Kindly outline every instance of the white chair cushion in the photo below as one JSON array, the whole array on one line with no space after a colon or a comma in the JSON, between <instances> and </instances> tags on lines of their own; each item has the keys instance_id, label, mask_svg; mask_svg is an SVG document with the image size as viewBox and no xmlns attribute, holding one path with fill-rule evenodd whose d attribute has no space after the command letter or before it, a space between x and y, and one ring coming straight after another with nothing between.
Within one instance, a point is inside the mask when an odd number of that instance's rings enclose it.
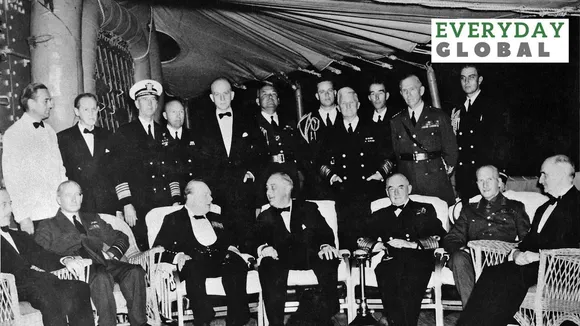
<instances>
[{"instance_id":1,"label":"white chair cushion","mask_svg":"<svg viewBox=\"0 0 580 326\"><path fill-rule=\"evenodd\" d=\"M120 231L127 235L129 240L129 248L125 253L123 261L126 261L126 257L131 257L136 254L141 253L137 245L135 238L131 229L125 221L118 217L113 215L107 214L98 214L106 223L110 224L113 229Z\"/></svg>"},{"instance_id":2,"label":"white chair cushion","mask_svg":"<svg viewBox=\"0 0 580 326\"><path fill-rule=\"evenodd\" d=\"M318 284L318 280L316 276L312 270L290 270L287 281L288 286L301 286L314 285ZM345 282L349 276L349 272L347 269L347 265L342 260L338 267L338 282Z\"/></svg>"}]
</instances>

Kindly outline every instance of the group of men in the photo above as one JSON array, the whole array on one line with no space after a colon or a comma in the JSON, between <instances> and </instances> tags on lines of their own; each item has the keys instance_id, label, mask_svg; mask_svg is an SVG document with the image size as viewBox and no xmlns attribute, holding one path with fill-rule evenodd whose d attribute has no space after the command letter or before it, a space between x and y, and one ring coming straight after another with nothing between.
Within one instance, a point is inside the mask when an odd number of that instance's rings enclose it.
<instances>
[{"instance_id":1,"label":"group of men","mask_svg":"<svg viewBox=\"0 0 580 326\"><path fill-rule=\"evenodd\" d=\"M97 126L98 104L95 94L81 94L74 100L74 112L80 122L58 134L45 122L53 103L47 87L36 82L26 87L21 98L25 113L4 135L3 173L7 189L0 192L5 207L3 225L10 225L9 191L13 198L14 218L21 230L35 237L13 230L1 233L4 249L7 242L23 260L16 268L34 271L17 275L17 285L34 306L42 310L46 325L65 325L67 315L69 325L88 325L87 295L92 297L99 316L99 325L114 325L116 312L111 288L118 282L128 303L130 325L145 325L144 271L139 267L119 261L129 246L125 235L112 229L97 213L118 213L132 228L141 251L148 248L145 214L154 207L184 204L182 209L166 217L154 244L166 248L164 259L177 265L186 283L197 326L210 324L214 311L206 299L205 278L221 274L228 299L228 325L244 325L249 317L246 291L246 274L252 255L260 259L259 270L267 315L271 325L282 325L288 271L292 269L313 269L320 285L295 319L297 324L326 325L338 310L337 277L338 252L333 233L314 204L305 202L304 198L332 199L336 201L340 247L355 248L359 237L380 241L371 250L387 250L391 259L383 261L375 270L386 310L382 325L416 325L422 296L433 267L431 251L439 245L439 238L452 255L451 264L465 309L460 322L471 326L482 320L475 305L489 300L491 286L474 288L473 268L466 246L468 240L493 239L526 243L513 255L516 265L531 266L561 224L545 219L559 211L557 202L538 212L528 236L529 221L522 204L503 197L498 167L503 168L505 127L502 113L479 88L483 79L476 66L465 66L461 71L461 83L467 99L453 110L451 117L422 101L425 89L417 75L408 75L399 81L399 91L408 107L398 112L386 106L389 95L384 82L371 82L368 98L375 110L359 117L360 99L350 86L335 91L333 81L320 79L315 95L321 106L297 124L278 110L280 100L276 87L266 83L257 90L256 103L260 109L258 115L246 115L231 108L234 93L228 80L219 77L211 85L210 97L216 109L195 113L193 129L184 128L185 114L184 104L174 99L165 104L163 115L168 124L162 125L153 120L163 88L156 80L142 80L129 90L138 112L138 119L120 127L114 135ZM479 193L484 197L476 204L465 204L460 219L447 236L431 205L412 202L409 197L410 192L439 197L452 205L456 197L449 179L455 172L458 195L465 200ZM542 183L547 193L561 196L569 190L554 183L568 181L562 171L575 170L568 158L560 156L547 159L542 168ZM59 281L41 270L56 270L58 260L71 270L79 269L79 257L92 258L90 292L81 282ZM371 214L370 203L386 194L393 205ZM506 304L495 297L492 306L501 324L511 312L505 312ZM73 292L57 291L76 300L47 301L48 295L62 286ZM525 280L509 279L520 291L531 282L532 268L525 268ZM213 200L222 207L221 216L210 211ZM494 282L485 272L480 282ZM544 224L550 226L550 234L540 232ZM13 272L3 259L2 271ZM508 271L521 276L519 266ZM578 224L571 216L565 222ZM567 236L562 245L572 245Z\"/></svg>"}]
</instances>

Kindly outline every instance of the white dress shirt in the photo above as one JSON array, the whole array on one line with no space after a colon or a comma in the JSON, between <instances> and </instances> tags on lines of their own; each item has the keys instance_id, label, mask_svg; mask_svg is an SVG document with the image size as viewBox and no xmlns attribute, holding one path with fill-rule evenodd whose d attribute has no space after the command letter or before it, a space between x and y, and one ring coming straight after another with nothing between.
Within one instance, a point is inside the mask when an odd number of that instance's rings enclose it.
<instances>
[{"instance_id":1,"label":"white dress shirt","mask_svg":"<svg viewBox=\"0 0 580 326\"><path fill-rule=\"evenodd\" d=\"M470 106L468 106L469 100L471 100L471 105L473 105L476 99L480 93L481 91L481 89L478 89L475 93L470 96L468 95L465 100L464 105L466 109L466 112L468 112Z\"/></svg>"},{"instance_id":2,"label":"white dress shirt","mask_svg":"<svg viewBox=\"0 0 580 326\"><path fill-rule=\"evenodd\" d=\"M377 112L375 109L373 115L373 120L374 122L378 122L379 115L380 117L382 122L383 120L384 122L387 110L387 109L384 110L382 110L381 113L377 113Z\"/></svg>"},{"instance_id":3,"label":"white dress shirt","mask_svg":"<svg viewBox=\"0 0 580 326\"><path fill-rule=\"evenodd\" d=\"M225 148L229 158L231 148L233 129L233 112L231 108L225 111L216 110L216 118L218 122L220 129ZM232 116L223 116L221 119L219 116L220 113L225 113L230 112Z\"/></svg>"},{"instance_id":4,"label":"white dress shirt","mask_svg":"<svg viewBox=\"0 0 580 326\"><path fill-rule=\"evenodd\" d=\"M86 144L92 156L94 156L94 134L92 133L84 133L85 128L86 129L90 130L94 130L94 126L91 127L93 128L89 128L79 121L77 125Z\"/></svg>"},{"instance_id":5,"label":"white dress shirt","mask_svg":"<svg viewBox=\"0 0 580 326\"><path fill-rule=\"evenodd\" d=\"M5 133L3 139L3 154L2 159L3 175L6 187L11 196L13 211L16 222L20 222L25 219L40 220L53 216L59 208L56 199L56 190L59 184L67 179L55 131L48 123L44 122L44 127L34 128L33 123L38 122L25 112L20 120L16 121Z\"/></svg>"},{"instance_id":6,"label":"white dress shirt","mask_svg":"<svg viewBox=\"0 0 580 326\"><path fill-rule=\"evenodd\" d=\"M412 118L412 113L414 110L415 114L415 118L417 122L418 122L423 110L424 106L425 103L423 101L418 107L413 110L408 107L408 110L409 118Z\"/></svg>"},{"instance_id":7,"label":"white dress shirt","mask_svg":"<svg viewBox=\"0 0 580 326\"><path fill-rule=\"evenodd\" d=\"M273 120L280 126L280 124L279 120L278 115L276 112L273 114L269 114L263 111L261 111L262 116L263 116L270 124L273 116Z\"/></svg>"},{"instance_id":8,"label":"white dress shirt","mask_svg":"<svg viewBox=\"0 0 580 326\"><path fill-rule=\"evenodd\" d=\"M176 129L168 124L167 127L168 130L171 136L171 137L175 139L177 133L177 136L180 140L182 137L182 133L183 127L181 127L178 129Z\"/></svg>"},{"instance_id":9,"label":"white dress shirt","mask_svg":"<svg viewBox=\"0 0 580 326\"><path fill-rule=\"evenodd\" d=\"M348 130L349 126L349 124L351 125L353 132L355 131L359 121L360 120L358 116L357 116L350 122L345 121L347 120L343 120L344 125L346 130Z\"/></svg>"},{"instance_id":10,"label":"white dress shirt","mask_svg":"<svg viewBox=\"0 0 580 326\"><path fill-rule=\"evenodd\" d=\"M537 232L540 233L543 228L549 217L557 206L558 202L556 202L550 205L549 205L543 214L538 225L538 229ZM562 196L566 194L573 186L572 184L571 186L567 188L562 192L558 196Z\"/></svg>"},{"instance_id":11,"label":"white dress shirt","mask_svg":"<svg viewBox=\"0 0 580 326\"><path fill-rule=\"evenodd\" d=\"M199 243L205 246L209 246L214 244L217 240L217 236L210 222L207 218L197 219L193 216L196 215L192 213L186 205L185 207L189 216L193 232L195 237Z\"/></svg>"},{"instance_id":12,"label":"white dress shirt","mask_svg":"<svg viewBox=\"0 0 580 326\"><path fill-rule=\"evenodd\" d=\"M334 107L334 108L330 110L326 110L322 108L319 108L318 112L323 121L322 121L326 126L326 117L329 116L331 121L334 126L336 119L336 118L338 114L338 111L336 107Z\"/></svg>"},{"instance_id":13,"label":"white dress shirt","mask_svg":"<svg viewBox=\"0 0 580 326\"><path fill-rule=\"evenodd\" d=\"M147 135L148 133L149 126L151 126L151 135L155 140L155 127L154 120L152 120L149 122L146 121L140 117L139 116L139 121L140 121Z\"/></svg>"}]
</instances>

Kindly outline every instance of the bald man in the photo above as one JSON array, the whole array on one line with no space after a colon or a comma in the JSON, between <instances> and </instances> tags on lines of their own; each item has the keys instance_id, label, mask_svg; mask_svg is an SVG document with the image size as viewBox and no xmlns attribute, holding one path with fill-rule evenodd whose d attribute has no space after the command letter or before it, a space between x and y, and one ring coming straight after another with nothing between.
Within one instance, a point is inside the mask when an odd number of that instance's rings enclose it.
<instances>
[{"instance_id":1,"label":"bald man","mask_svg":"<svg viewBox=\"0 0 580 326\"><path fill-rule=\"evenodd\" d=\"M557 155L548 158L542 163L539 183L543 186L543 190L551 199L537 209L530 230L518 247L512 251L508 257L508 262L484 269L459 320L458 325L470 326L485 325L505 325L509 323L524 299L529 288L537 283L540 256L539 251L543 249L572 248L580 248L580 193L573 185L575 173L574 163L565 155Z\"/></svg>"},{"instance_id":2,"label":"bald man","mask_svg":"<svg viewBox=\"0 0 580 326\"><path fill-rule=\"evenodd\" d=\"M236 247L232 245L232 231L228 219L209 211L213 200L211 190L203 181L191 180L185 188L185 204L182 209L166 216L153 246L161 246L167 250L163 255L163 260L177 265L181 278L186 281L187 296L190 300L193 312L195 326L209 325L215 314L206 292L205 283L207 278L221 276L227 299L228 312L225 323L229 326L243 326L249 319L248 299L246 292L246 284L247 266L244 259L249 259L249 255L241 254Z\"/></svg>"},{"instance_id":3,"label":"bald man","mask_svg":"<svg viewBox=\"0 0 580 326\"><path fill-rule=\"evenodd\" d=\"M407 108L395 115L391 121L391 133L395 155L397 159L398 171L405 175L413 186L416 194L435 196L444 200L450 205L455 202L455 195L448 175L452 173L458 157L458 150L455 136L449 116L439 109L426 104L422 99L425 89L418 77L414 75L409 75L401 80L399 86L401 95L407 104Z\"/></svg>"},{"instance_id":4,"label":"bald man","mask_svg":"<svg viewBox=\"0 0 580 326\"><path fill-rule=\"evenodd\" d=\"M332 189L337 205L339 240L342 248L354 248L358 236L365 220L370 216L370 202L384 196L383 181L391 171L393 166L386 153L375 136L370 122L359 119L358 112L360 105L357 95L351 87L343 87L338 92L338 105L343 117L340 123L325 141L322 147L322 153L318 165L321 176Z\"/></svg>"}]
</instances>

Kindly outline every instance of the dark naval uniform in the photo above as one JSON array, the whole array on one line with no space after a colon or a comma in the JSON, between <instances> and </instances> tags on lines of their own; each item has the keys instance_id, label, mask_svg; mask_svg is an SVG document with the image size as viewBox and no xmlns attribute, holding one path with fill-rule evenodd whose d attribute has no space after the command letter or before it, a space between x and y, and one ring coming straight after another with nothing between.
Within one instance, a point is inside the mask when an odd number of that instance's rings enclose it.
<instances>
[{"instance_id":1,"label":"dark naval uniform","mask_svg":"<svg viewBox=\"0 0 580 326\"><path fill-rule=\"evenodd\" d=\"M360 230L370 215L370 202L374 200L385 196L384 182L375 180L367 181L366 179L377 172L385 179L394 165L386 157L386 153L381 150L380 145L368 124L359 119L356 129L350 134L342 121L338 126L332 136L327 139L323 146L324 151L321 155L320 165L320 174L325 183L330 185L330 180L335 173L341 178L343 182L335 182L332 186L337 207L338 229L341 246L349 248L355 245Z\"/></svg>"},{"instance_id":2,"label":"dark naval uniform","mask_svg":"<svg viewBox=\"0 0 580 326\"><path fill-rule=\"evenodd\" d=\"M476 184L476 170L481 166L490 164L496 166L500 171L505 170L507 152L506 121L504 109L498 102L491 99L486 93L480 92L467 111L463 102L455 108L459 110L459 128L456 132L457 142L459 154L458 163L455 169L456 187L462 198L467 199L479 194Z\"/></svg>"},{"instance_id":3,"label":"dark naval uniform","mask_svg":"<svg viewBox=\"0 0 580 326\"><path fill-rule=\"evenodd\" d=\"M407 109L402 110L399 114L395 115L391 121L393 147L397 161L398 171L406 176L413 187L413 193L438 197L450 204L454 203L455 198L452 186L446 172L446 166L455 166L458 156L456 139L451 125L449 116L440 110L425 104L421 115L417 120L417 125L413 126Z\"/></svg>"},{"instance_id":4,"label":"dark naval uniform","mask_svg":"<svg viewBox=\"0 0 580 326\"><path fill-rule=\"evenodd\" d=\"M170 168L170 159L167 153L167 149L169 142L169 135L167 129L154 122L154 139L148 136L139 119L120 127L115 136L115 140L111 152L114 158L116 166L116 191L121 207L127 204L133 204L137 214L137 222L133 229L136 241L141 250L148 249L147 231L145 221L145 216L152 208L170 205L181 200L181 195L179 189L179 183L175 180L170 180L171 173Z\"/></svg>"},{"instance_id":5,"label":"dark naval uniform","mask_svg":"<svg viewBox=\"0 0 580 326\"><path fill-rule=\"evenodd\" d=\"M474 268L470 254L461 250L466 247L468 242L472 240L497 240L509 242L521 241L528 233L530 226L530 221L523 204L518 201L508 199L500 192L496 197L489 201L483 198L478 203L464 203L460 216L453 227L443 240L444 249L451 254L450 264L458 291L465 306L475 284Z\"/></svg>"},{"instance_id":6,"label":"dark naval uniform","mask_svg":"<svg viewBox=\"0 0 580 326\"><path fill-rule=\"evenodd\" d=\"M258 208L267 203L265 195L265 189L267 180L272 173L279 172L283 172L289 175L292 179L294 184L293 193L293 197L300 195L301 185L298 171L304 170L302 163L304 159L300 150L298 134L295 121L287 119L284 115L277 113L279 124L275 125L269 121L260 113L257 117L257 122L259 129L259 133L263 140L262 157L265 159L264 166L257 181L257 188Z\"/></svg>"},{"instance_id":7,"label":"dark naval uniform","mask_svg":"<svg viewBox=\"0 0 580 326\"><path fill-rule=\"evenodd\" d=\"M195 136L193 131L183 127L181 137L177 140L175 135L170 135L167 150L169 157L170 155L171 181L175 180L179 182L179 187L181 195L184 193L184 189L188 182L193 179L200 179L203 177L201 173L203 170L203 162L200 157L198 141ZM183 197L179 202L184 203Z\"/></svg>"}]
</instances>

